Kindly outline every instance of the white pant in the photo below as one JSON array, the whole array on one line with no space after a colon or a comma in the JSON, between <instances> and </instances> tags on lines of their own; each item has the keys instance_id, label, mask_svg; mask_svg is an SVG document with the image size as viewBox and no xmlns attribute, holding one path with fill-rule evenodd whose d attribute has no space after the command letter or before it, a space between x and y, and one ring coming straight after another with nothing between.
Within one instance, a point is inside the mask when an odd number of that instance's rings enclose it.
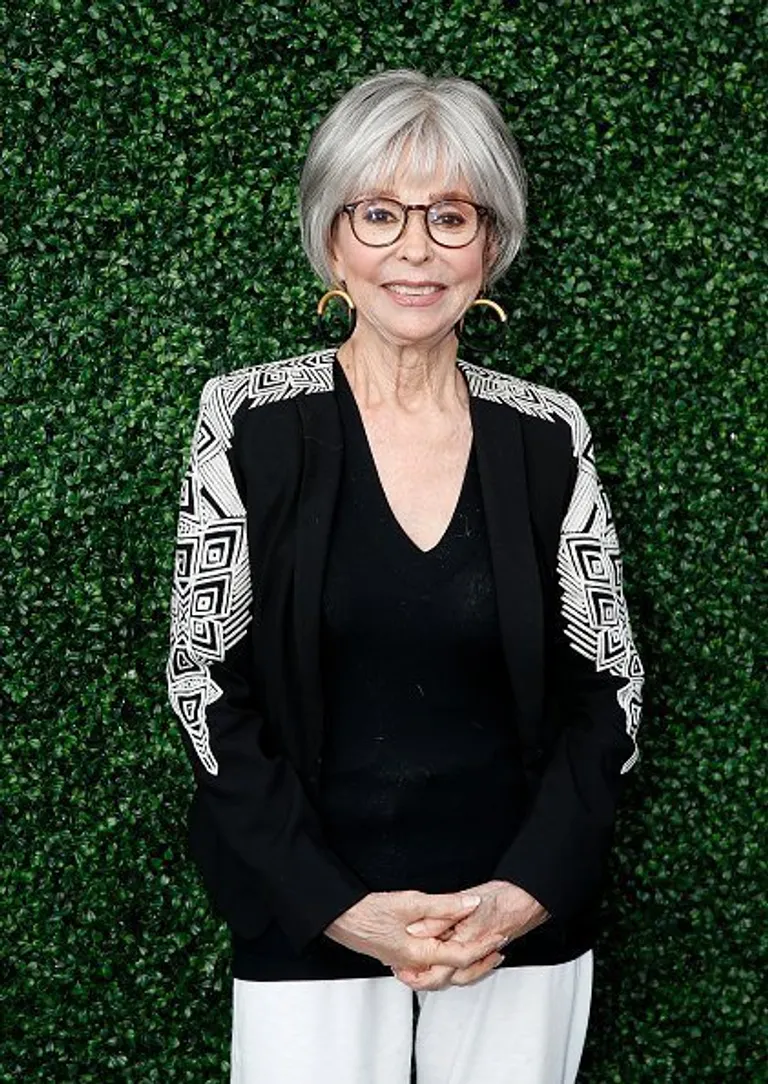
<instances>
[{"instance_id":1,"label":"white pant","mask_svg":"<svg viewBox=\"0 0 768 1084\"><path fill-rule=\"evenodd\" d=\"M417 993L420 1009L414 1040L412 990L394 977L299 981L233 981L233 1005L230 1084L409 1084L412 1046L414 1050L418 1084L574 1084L587 1030L592 987L593 957L591 950L575 960L560 965L496 969L472 985Z\"/></svg>"}]
</instances>

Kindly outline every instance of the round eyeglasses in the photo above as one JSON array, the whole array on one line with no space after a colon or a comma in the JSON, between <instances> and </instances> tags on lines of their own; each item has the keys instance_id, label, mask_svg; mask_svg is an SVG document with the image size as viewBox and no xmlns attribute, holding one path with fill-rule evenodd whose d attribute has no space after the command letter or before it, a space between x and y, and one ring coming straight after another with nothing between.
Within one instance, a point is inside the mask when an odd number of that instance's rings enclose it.
<instances>
[{"instance_id":1,"label":"round eyeglasses","mask_svg":"<svg viewBox=\"0 0 768 1084\"><path fill-rule=\"evenodd\" d=\"M491 217L492 212L487 208L469 201L460 199L446 199L427 205L419 204L407 205L390 198L372 198L346 204L340 209L348 214L353 235L362 243L371 247L382 247L394 244L403 234L407 226L409 212L415 210L424 211L427 234L436 244L450 248L460 248L470 244L476 238L484 218Z\"/></svg>"}]
</instances>

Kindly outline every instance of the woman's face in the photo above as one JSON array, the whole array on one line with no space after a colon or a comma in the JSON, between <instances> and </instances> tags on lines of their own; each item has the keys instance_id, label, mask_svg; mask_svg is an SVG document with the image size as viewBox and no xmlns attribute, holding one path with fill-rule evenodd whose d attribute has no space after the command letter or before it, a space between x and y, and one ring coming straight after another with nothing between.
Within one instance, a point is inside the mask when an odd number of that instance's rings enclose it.
<instances>
[{"instance_id":1,"label":"woman's face","mask_svg":"<svg viewBox=\"0 0 768 1084\"><path fill-rule=\"evenodd\" d=\"M411 211L408 217L407 226L399 240L386 247L370 247L356 240L347 214L341 214L335 225L331 249L331 264L338 281L343 282L357 309L356 336L373 334L394 345L434 345L452 333L453 327L478 295L484 280L484 254L488 254L485 221L474 241L462 248L449 248L436 244L426 232L424 211ZM473 199L470 189L463 184L448 186L440 173L428 181L417 181L398 171L391 190L377 189L358 193L356 199L387 195L405 204L428 204L447 197Z\"/></svg>"}]
</instances>

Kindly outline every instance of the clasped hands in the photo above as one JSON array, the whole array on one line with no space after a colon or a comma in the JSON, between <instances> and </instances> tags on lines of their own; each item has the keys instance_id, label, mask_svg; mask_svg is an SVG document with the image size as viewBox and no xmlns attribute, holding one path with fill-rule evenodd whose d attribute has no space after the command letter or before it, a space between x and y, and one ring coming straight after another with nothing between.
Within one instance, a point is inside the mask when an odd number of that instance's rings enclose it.
<instances>
[{"instance_id":1,"label":"clasped hands","mask_svg":"<svg viewBox=\"0 0 768 1084\"><path fill-rule=\"evenodd\" d=\"M390 966L395 976L414 990L437 990L452 985L467 985L476 981L502 962L501 948L547 920L549 914L533 896L508 881L494 880L451 894L431 894L414 891L370 893L328 926L324 932L332 939L358 952L373 956Z\"/></svg>"}]
</instances>

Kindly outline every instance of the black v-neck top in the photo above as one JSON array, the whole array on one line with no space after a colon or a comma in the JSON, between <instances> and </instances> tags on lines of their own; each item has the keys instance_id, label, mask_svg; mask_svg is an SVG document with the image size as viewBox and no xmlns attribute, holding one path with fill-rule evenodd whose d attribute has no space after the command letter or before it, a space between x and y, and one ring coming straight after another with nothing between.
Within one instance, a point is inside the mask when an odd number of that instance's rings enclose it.
<instances>
[{"instance_id":1,"label":"black v-neck top","mask_svg":"<svg viewBox=\"0 0 768 1084\"><path fill-rule=\"evenodd\" d=\"M325 731L320 813L329 843L372 891L419 890L436 893L457 891L488 880L521 821L525 790L516 733L512 692L503 657L492 569L474 444L456 507L442 539L426 552L409 538L394 515L382 487L358 407L341 365L335 360L334 381L344 440L344 462L327 558L322 603L321 650L324 689ZM300 960L274 922L262 937L248 943L235 937L235 977L258 979L339 978L391 974L390 970L373 958L353 952L322 936Z\"/></svg>"}]
</instances>

